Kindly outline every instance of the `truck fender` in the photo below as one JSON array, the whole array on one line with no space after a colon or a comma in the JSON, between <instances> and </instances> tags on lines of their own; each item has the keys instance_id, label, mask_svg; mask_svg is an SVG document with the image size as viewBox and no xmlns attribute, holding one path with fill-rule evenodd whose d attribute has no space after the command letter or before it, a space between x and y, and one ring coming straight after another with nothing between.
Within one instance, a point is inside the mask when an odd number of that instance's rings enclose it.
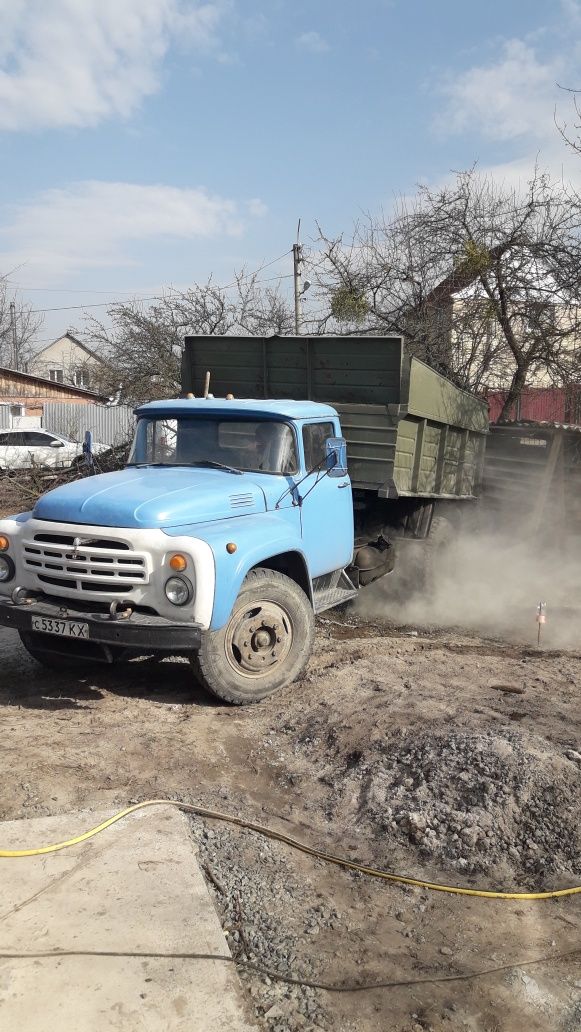
<instances>
[{"instance_id":1,"label":"truck fender","mask_svg":"<svg viewBox=\"0 0 581 1032\"><path fill-rule=\"evenodd\" d=\"M251 569L261 565L280 570L286 563L292 572L301 576L298 582L312 602L312 589L308 562L303 550L297 509L284 509L278 514L254 514L191 527L191 535L207 542L212 550L215 564L215 595L210 630L218 630L227 623L244 580ZM171 536L189 532L182 527L166 532ZM236 545L235 551L228 550L226 545Z\"/></svg>"}]
</instances>

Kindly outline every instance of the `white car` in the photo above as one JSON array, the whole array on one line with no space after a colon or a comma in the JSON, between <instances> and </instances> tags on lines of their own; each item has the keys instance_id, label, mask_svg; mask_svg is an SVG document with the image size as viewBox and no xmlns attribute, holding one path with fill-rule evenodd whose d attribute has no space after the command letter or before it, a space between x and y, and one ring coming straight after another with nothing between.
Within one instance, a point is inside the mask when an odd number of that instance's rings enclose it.
<instances>
[{"instance_id":1,"label":"white car","mask_svg":"<svg viewBox=\"0 0 581 1032\"><path fill-rule=\"evenodd\" d=\"M83 445L59 434L41 429L10 429L0 431L0 471L33 468L57 469L69 467L83 459ZM93 454L97 455L109 450L108 446L93 442Z\"/></svg>"}]
</instances>

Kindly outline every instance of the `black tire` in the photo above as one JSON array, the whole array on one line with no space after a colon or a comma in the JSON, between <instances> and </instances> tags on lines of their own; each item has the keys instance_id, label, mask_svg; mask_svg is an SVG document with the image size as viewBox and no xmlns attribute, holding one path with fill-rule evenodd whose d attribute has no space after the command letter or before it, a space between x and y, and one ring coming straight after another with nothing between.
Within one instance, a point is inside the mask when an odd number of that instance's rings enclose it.
<instances>
[{"instance_id":1,"label":"black tire","mask_svg":"<svg viewBox=\"0 0 581 1032\"><path fill-rule=\"evenodd\" d=\"M305 668L311 653L315 630L313 609L305 593L294 581L279 572L257 567L246 576L227 625L218 631L204 633L201 648L191 661L202 685L221 700L237 705L256 703L297 679Z\"/></svg>"},{"instance_id":2,"label":"black tire","mask_svg":"<svg viewBox=\"0 0 581 1032\"><path fill-rule=\"evenodd\" d=\"M90 667L103 664L92 656L73 655L69 656L51 650L47 639L48 635L30 631L19 631L19 637L25 649L34 660L43 666L54 670L80 672Z\"/></svg>"},{"instance_id":3,"label":"black tire","mask_svg":"<svg viewBox=\"0 0 581 1032\"><path fill-rule=\"evenodd\" d=\"M438 573L438 565L448 548L453 542L455 535L454 525L449 518L436 514L432 519L429 535L423 543L424 557L423 568L424 586L426 590L434 591Z\"/></svg>"}]
</instances>

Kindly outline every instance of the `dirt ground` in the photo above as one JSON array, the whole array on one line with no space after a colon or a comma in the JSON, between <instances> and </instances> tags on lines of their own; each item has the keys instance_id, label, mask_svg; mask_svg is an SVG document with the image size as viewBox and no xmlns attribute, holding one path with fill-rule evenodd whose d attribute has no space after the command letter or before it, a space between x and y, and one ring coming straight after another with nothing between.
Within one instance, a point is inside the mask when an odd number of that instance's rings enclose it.
<instances>
[{"instance_id":1,"label":"dirt ground","mask_svg":"<svg viewBox=\"0 0 581 1032\"><path fill-rule=\"evenodd\" d=\"M27 656L14 633L0 629L0 817L7 819L56 814L83 808L116 809L138 799L171 797L241 814L327 850L387 869L449 884L524 890L581 884L581 806L580 654L551 648L550 631L540 651L527 638L510 642L470 634L365 621L349 613L320 620L315 653L303 680L256 707L233 709L214 702L196 685L186 661L136 661L113 668L92 667L79 676L50 673ZM280 844L228 826L194 820L203 862L236 957L301 980L354 987L380 981L405 985L341 992L295 986L240 968L259 1025L277 1031L326 1028L342 1032L409 1032L466 1029L483 1032L581 1029L581 895L554 901L498 901L448 895L384 883L323 864Z\"/></svg>"}]
</instances>

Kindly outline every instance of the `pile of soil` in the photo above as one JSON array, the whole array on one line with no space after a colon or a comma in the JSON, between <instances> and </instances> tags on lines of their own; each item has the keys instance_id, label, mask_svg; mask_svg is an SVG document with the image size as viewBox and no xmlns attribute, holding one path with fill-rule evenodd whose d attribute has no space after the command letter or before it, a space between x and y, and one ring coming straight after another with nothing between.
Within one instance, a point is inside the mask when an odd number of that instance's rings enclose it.
<instances>
[{"instance_id":1,"label":"pile of soil","mask_svg":"<svg viewBox=\"0 0 581 1032\"><path fill-rule=\"evenodd\" d=\"M464 671L472 645L455 646L457 662L443 650L424 649L422 642L392 651L391 665L381 669L373 659L380 656L376 638L352 642L345 655L349 662L341 666L339 653L320 652L318 662L338 692L337 707L324 701L296 712L279 727L300 771L318 770L317 807L331 826L357 832L366 844L366 857L384 868L402 864L444 880L446 875L485 876L488 887L558 887L574 883L581 873L581 756L577 724L572 723L560 747L554 740L554 725L549 736L529 718L533 692L537 698L548 685L536 672L542 655L490 643L488 656L483 648L482 662L469 663L470 672L479 671L478 683L472 685L471 697L480 695L480 706L472 700L458 721L440 713L432 701L441 678L442 702L447 702L457 689L466 690ZM553 653L555 708L576 694L576 679L569 675L577 662L576 657ZM421 707L426 684L431 698L429 720ZM486 702L503 714L491 723ZM344 685L352 695L348 709L341 698ZM509 677L497 678L498 670L509 668ZM359 695L359 706L353 706L353 687ZM394 724L392 699L400 712ZM400 715L409 705L408 721ZM319 680L313 670L306 680Z\"/></svg>"},{"instance_id":2,"label":"pile of soil","mask_svg":"<svg viewBox=\"0 0 581 1032\"><path fill-rule=\"evenodd\" d=\"M552 754L535 735L506 727L499 731L461 732L442 727L410 733L388 734L342 755L339 745L327 752L326 772L319 779L329 787L326 809L329 820L356 827L373 840L375 859L388 863L397 851L412 848L421 864L444 871L455 870L469 874L485 872L521 883L524 877L532 885L544 884L544 875L558 875L562 882L581 871L581 838L579 820L581 809L580 761ZM332 723L317 718L300 735L306 756L318 749L310 743L332 738Z\"/></svg>"}]
</instances>

